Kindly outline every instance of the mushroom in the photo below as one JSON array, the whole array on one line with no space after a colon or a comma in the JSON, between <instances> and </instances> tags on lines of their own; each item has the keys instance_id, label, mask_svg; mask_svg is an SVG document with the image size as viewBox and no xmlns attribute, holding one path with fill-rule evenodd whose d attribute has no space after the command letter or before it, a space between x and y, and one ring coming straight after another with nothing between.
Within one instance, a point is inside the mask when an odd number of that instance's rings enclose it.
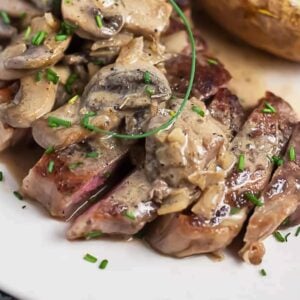
<instances>
[{"instance_id":1,"label":"mushroom","mask_svg":"<svg viewBox=\"0 0 300 300\"><path fill-rule=\"evenodd\" d=\"M76 33L81 37L90 39L109 38L115 35L120 32L124 25L124 15L122 15L123 12L122 5L117 5L115 0L109 2L104 0L97 1L89 0L84 1L78 0L74 0L72 1L62 1L62 13L65 20L74 24L78 27Z\"/></svg>"},{"instance_id":2,"label":"mushroom","mask_svg":"<svg viewBox=\"0 0 300 300\"><path fill-rule=\"evenodd\" d=\"M56 36L59 30L60 26L59 22L57 21L51 13L47 13L42 17L38 17L32 20L31 27L31 33L29 37L23 43L24 51L14 56L11 56L4 61L4 65L6 69L21 70L44 68L48 66L56 64L63 56L65 51L69 45L71 38L70 36L67 36L65 40L59 41L56 40ZM44 42L37 45L32 45L32 38L37 37L35 36L41 32L44 36ZM24 34L18 38L23 39Z\"/></svg>"},{"instance_id":3,"label":"mushroom","mask_svg":"<svg viewBox=\"0 0 300 300\"><path fill-rule=\"evenodd\" d=\"M24 14L23 24L27 24L30 23L31 19L34 17L42 15L42 12L26 1L22 0L1 0L0 3L0 11L4 11L9 15L12 17L19 18Z\"/></svg>"},{"instance_id":4,"label":"mushroom","mask_svg":"<svg viewBox=\"0 0 300 300\"><path fill-rule=\"evenodd\" d=\"M35 6L44 11L44 12L49 11L55 6L55 2L58 2L55 0L31 0L31 2L35 4Z\"/></svg>"},{"instance_id":5,"label":"mushroom","mask_svg":"<svg viewBox=\"0 0 300 300\"><path fill-rule=\"evenodd\" d=\"M166 29L169 23L169 19L173 7L164 0L149 0L145 1L135 0L110 0L112 1L102 0L97 1L89 0L85 1L77 0L71 1L62 1L62 11L64 19L77 25L78 27L77 34L82 37L91 39L110 38L120 32L123 27L132 32L149 36L154 36L158 35Z\"/></svg>"},{"instance_id":6,"label":"mushroom","mask_svg":"<svg viewBox=\"0 0 300 300\"><path fill-rule=\"evenodd\" d=\"M1 19L0 22L0 40L3 39L9 39L14 35L16 34L17 30L12 26L8 24L5 24Z\"/></svg>"},{"instance_id":7,"label":"mushroom","mask_svg":"<svg viewBox=\"0 0 300 300\"><path fill-rule=\"evenodd\" d=\"M51 82L43 78L43 79L37 82L35 76L31 75L22 78L21 81L20 88L13 101L6 110L3 119L6 123L13 127L18 128L27 128L31 126L32 122L51 111L55 102L55 97L58 85Z\"/></svg>"}]
</instances>

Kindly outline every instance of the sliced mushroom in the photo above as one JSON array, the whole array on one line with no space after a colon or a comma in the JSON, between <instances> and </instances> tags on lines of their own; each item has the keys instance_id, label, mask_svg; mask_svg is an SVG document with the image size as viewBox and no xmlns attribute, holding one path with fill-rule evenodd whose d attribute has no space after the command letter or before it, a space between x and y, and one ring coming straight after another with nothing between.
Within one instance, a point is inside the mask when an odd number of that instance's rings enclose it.
<instances>
[{"instance_id":1,"label":"sliced mushroom","mask_svg":"<svg viewBox=\"0 0 300 300\"><path fill-rule=\"evenodd\" d=\"M44 11L44 12L49 11L52 9L56 1L57 2L56 0L31 0L31 2L35 4L35 6Z\"/></svg>"},{"instance_id":2,"label":"sliced mushroom","mask_svg":"<svg viewBox=\"0 0 300 300\"><path fill-rule=\"evenodd\" d=\"M0 21L0 40L3 39L9 39L15 35L17 31L14 27L8 24L5 24L1 19Z\"/></svg>"},{"instance_id":3,"label":"sliced mushroom","mask_svg":"<svg viewBox=\"0 0 300 300\"><path fill-rule=\"evenodd\" d=\"M123 28L124 24L124 17L123 13L122 4L115 0L109 2L104 0L97 1L89 0L84 1L78 0L74 0L72 1L62 1L62 13L65 20L74 24L79 27L76 32L81 37L90 39L109 38L117 34Z\"/></svg>"},{"instance_id":4,"label":"sliced mushroom","mask_svg":"<svg viewBox=\"0 0 300 300\"><path fill-rule=\"evenodd\" d=\"M54 111L49 113L43 117L33 123L32 128L32 133L35 140L41 147L46 148L50 146L54 146L56 148L62 148L63 146L72 144L78 140L84 139L85 135L85 130L80 127L80 125L75 125L79 123L80 98L74 103L68 103ZM63 126L54 127L50 127L48 121L48 117L53 117L61 119L70 122L70 126L63 127Z\"/></svg>"},{"instance_id":5,"label":"sliced mushroom","mask_svg":"<svg viewBox=\"0 0 300 300\"><path fill-rule=\"evenodd\" d=\"M21 84L20 89L17 94L13 102L6 110L3 119L6 123L13 127L18 128L27 128L31 126L32 122L38 119L47 113L51 111L55 102L55 97L57 90L58 85L51 82L43 78L42 80L37 82L35 76L30 75L21 79Z\"/></svg>"},{"instance_id":6,"label":"sliced mushroom","mask_svg":"<svg viewBox=\"0 0 300 300\"><path fill-rule=\"evenodd\" d=\"M59 22L57 21L51 13L47 13L42 17L38 17L32 20L31 27L31 34L26 41L26 47L25 51L15 56L11 56L4 61L5 68L10 70L12 69L16 70L45 68L45 67L56 64L63 56L65 51L69 45L71 38L69 35L64 41L56 41L56 36L59 30L60 26ZM32 38L40 32L44 32L46 36L44 42L37 46L31 44Z\"/></svg>"},{"instance_id":7,"label":"sliced mushroom","mask_svg":"<svg viewBox=\"0 0 300 300\"><path fill-rule=\"evenodd\" d=\"M25 24L30 23L31 19L34 17L42 15L42 12L26 1L22 0L1 0L0 3L0 11L4 11L8 13L8 15L13 16L11 17L20 18L24 13L24 18L23 23Z\"/></svg>"}]
</instances>

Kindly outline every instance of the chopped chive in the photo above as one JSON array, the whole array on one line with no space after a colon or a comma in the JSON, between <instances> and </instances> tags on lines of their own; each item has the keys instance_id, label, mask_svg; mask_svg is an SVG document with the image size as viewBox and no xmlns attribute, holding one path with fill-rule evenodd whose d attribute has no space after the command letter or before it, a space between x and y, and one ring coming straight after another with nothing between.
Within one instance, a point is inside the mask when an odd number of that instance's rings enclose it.
<instances>
[{"instance_id":1,"label":"chopped chive","mask_svg":"<svg viewBox=\"0 0 300 300\"><path fill-rule=\"evenodd\" d=\"M65 85L65 89L68 94L72 94L72 87L74 83L78 78L77 74L74 73L70 75L67 80Z\"/></svg>"},{"instance_id":2,"label":"chopped chive","mask_svg":"<svg viewBox=\"0 0 300 300\"><path fill-rule=\"evenodd\" d=\"M261 276L265 276L263 277L267 276L267 271L266 273L265 269L261 269L260 272Z\"/></svg>"},{"instance_id":3,"label":"chopped chive","mask_svg":"<svg viewBox=\"0 0 300 300\"><path fill-rule=\"evenodd\" d=\"M106 259L104 259L104 261L103 259L99 265L99 269L105 269L106 268L108 264L108 260Z\"/></svg>"},{"instance_id":4,"label":"chopped chive","mask_svg":"<svg viewBox=\"0 0 300 300\"><path fill-rule=\"evenodd\" d=\"M172 118L173 117L176 115L176 112L174 111L170 111L169 114Z\"/></svg>"},{"instance_id":5,"label":"chopped chive","mask_svg":"<svg viewBox=\"0 0 300 300\"><path fill-rule=\"evenodd\" d=\"M277 112L275 108L268 102L265 102L264 104L265 108L261 111L264 113L267 114L272 114Z\"/></svg>"},{"instance_id":6,"label":"chopped chive","mask_svg":"<svg viewBox=\"0 0 300 300\"><path fill-rule=\"evenodd\" d=\"M67 35L63 34L57 34L55 37L55 41L64 41L69 37Z\"/></svg>"},{"instance_id":7,"label":"chopped chive","mask_svg":"<svg viewBox=\"0 0 300 300\"><path fill-rule=\"evenodd\" d=\"M258 198L251 192L246 192L245 195L247 199L248 200L254 204L254 205L259 207L263 206L263 204L262 200Z\"/></svg>"},{"instance_id":8,"label":"chopped chive","mask_svg":"<svg viewBox=\"0 0 300 300\"><path fill-rule=\"evenodd\" d=\"M69 170L74 170L81 166L82 165L84 164L81 162L74 162L76 163L72 163L68 165Z\"/></svg>"},{"instance_id":9,"label":"chopped chive","mask_svg":"<svg viewBox=\"0 0 300 300\"><path fill-rule=\"evenodd\" d=\"M89 232L85 234L85 238L88 239L94 239L102 236L104 234L99 230L95 230L90 232Z\"/></svg>"},{"instance_id":10,"label":"chopped chive","mask_svg":"<svg viewBox=\"0 0 300 300\"><path fill-rule=\"evenodd\" d=\"M23 200L23 198L22 193L21 195L18 191L14 191L13 193L15 197L19 199L19 200Z\"/></svg>"},{"instance_id":11,"label":"chopped chive","mask_svg":"<svg viewBox=\"0 0 300 300\"><path fill-rule=\"evenodd\" d=\"M91 263L96 263L97 262L97 258L96 257L92 255L87 253L83 258L85 260Z\"/></svg>"},{"instance_id":12,"label":"chopped chive","mask_svg":"<svg viewBox=\"0 0 300 300\"><path fill-rule=\"evenodd\" d=\"M294 148L293 146L289 148L289 160L292 161L296 161L296 153L295 146Z\"/></svg>"},{"instance_id":13,"label":"chopped chive","mask_svg":"<svg viewBox=\"0 0 300 300\"><path fill-rule=\"evenodd\" d=\"M151 82L151 75L149 71L145 71L147 72L144 72L143 79L144 77L144 83L146 84L150 84Z\"/></svg>"},{"instance_id":14,"label":"chopped chive","mask_svg":"<svg viewBox=\"0 0 300 300\"><path fill-rule=\"evenodd\" d=\"M95 17L96 23L98 27L98 28L102 28L103 27L103 23L102 19L100 15L96 15Z\"/></svg>"},{"instance_id":15,"label":"chopped chive","mask_svg":"<svg viewBox=\"0 0 300 300\"><path fill-rule=\"evenodd\" d=\"M288 242L288 238L291 234L292 233L287 233L289 234L286 234L284 238L286 242Z\"/></svg>"},{"instance_id":16,"label":"chopped chive","mask_svg":"<svg viewBox=\"0 0 300 300\"><path fill-rule=\"evenodd\" d=\"M25 209L26 207L26 205L24 205L23 204L22 209Z\"/></svg>"},{"instance_id":17,"label":"chopped chive","mask_svg":"<svg viewBox=\"0 0 300 300\"><path fill-rule=\"evenodd\" d=\"M96 114L95 112L91 112L86 114L85 114L82 119L80 123L82 127L90 131L96 132L100 132L100 129L93 125L89 123L89 118L97 115Z\"/></svg>"},{"instance_id":18,"label":"chopped chive","mask_svg":"<svg viewBox=\"0 0 300 300\"><path fill-rule=\"evenodd\" d=\"M88 158L98 158L99 157L99 153L97 152L88 152L90 153L86 153L85 157Z\"/></svg>"},{"instance_id":19,"label":"chopped chive","mask_svg":"<svg viewBox=\"0 0 300 300\"><path fill-rule=\"evenodd\" d=\"M206 116L205 115L205 113L199 106L193 105L192 107L192 111L196 113L202 117Z\"/></svg>"},{"instance_id":20,"label":"chopped chive","mask_svg":"<svg viewBox=\"0 0 300 300\"><path fill-rule=\"evenodd\" d=\"M71 23L65 20L61 23L61 27L60 32L61 34L65 34L69 36L73 34L74 32L78 27L78 26Z\"/></svg>"},{"instance_id":21,"label":"chopped chive","mask_svg":"<svg viewBox=\"0 0 300 300\"><path fill-rule=\"evenodd\" d=\"M147 95L151 97L152 96L155 94L155 89L152 87L147 85L145 88L145 91Z\"/></svg>"},{"instance_id":22,"label":"chopped chive","mask_svg":"<svg viewBox=\"0 0 300 300\"><path fill-rule=\"evenodd\" d=\"M55 84L57 84L59 80L59 77L57 73L53 70L49 68L46 70L46 74L47 80Z\"/></svg>"},{"instance_id":23,"label":"chopped chive","mask_svg":"<svg viewBox=\"0 0 300 300\"><path fill-rule=\"evenodd\" d=\"M278 242L282 242L280 243L286 242L285 238L283 236L279 231L275 231L273 234L273 235Z\"/></svg>"},{"instance_id":24,"label":"chopped chive","mask_svg":"<svg viewBox=\"0 0 300 300\"><path fill-rule=\"evenodd\" d=\"M54 168L55 164L53 160L50 160L48 164L47 170L50 175L54 170Z\"/></svg>"},{"instance_id":25,"label":"chopped chive","mask_svg":"<svg viewBox=\"0 0 300 300\"><path fill-rule=\"evenodd\" d=\"M67 128L71 127L72 124L71 121L66 120L51 116L49 116L47 120L48 122L48 126L54 128L59 127L63 127Z\"/></svg>"},{"instance_id":26,"label":"chopped chive","mask_svg":"<svg viewBox=\"0 0 300 300\"><path fill-rule=\"evenodd\" d=\"M34 35L31 42L32 42L32 45L36 46L40 46L44 41L47 35L48 34L44 31L40 31Z\"/></svg>"},{"instance_id":27,"label":"chopped chive","mask_svg":"<svg viewBox=\"0 0 300 300\"><path fill-rule=\"evenodd\" d=\"M290 220L288 216L282 223L281 226L288 226L290 222Z\"/></svg>"},{"instance_id":28,"label":"chopped chive","mask_svg":"<svg viewBox=\"0 0 300 300\"><path fill-rule=\"evenodd\" d=\"M239 156L238 167L238 171L240 172L244 171L245 167L245 156L246 155L242 154Z\"/></svg>"},{"instance_id":29,"label":"chopped chive","mask_svg":"<svg viewBox=\"0 0 300 300\"><path fill-rule=\"evenodd\" d=\"M239 213L241 209L237 207L231 207L230 211L230 215L234 215Z\"/></svg>"},{"instance_id":30,"label":"chopped chive","mask_svg":"<svg viewBox=\"0 0 300 300\"><path fill-rule=\"evenodd\" d=\"M38 82L42 80L42 71L38 71L36 74L35 79L36 82Z\"/></svg>"},{"instance_id":31,"label":"chopped chive","mask_svg":"<svg viewBox=\"0 0 300 300\"><path fill-rule=\"evenodd\" d=\"M52 154L55 150L54 146L50 146L45 150L45 154L50 155L48 154Z\"/></svg>"},{"instance_id":32,"label":"chopped chive","mask_svg":"<svg viewBox=\"0 0 300 300\"><path fill-rule=\"evenodd\" d=\"M295 234L296 237L298 237L300 233L300 226L299 226L296 231Z\"/></svg>"},{"instance_id":33,"label":"chopped chive","mask_svg":"<svg viewBox=\"0 0 300 300\"><path fill-rule=\"evenodd\" d=\"M3 174L2 170L1 172L0 170L0 182L2 182L4 177Z\"/></svg>"},{"instance_id":34,"label":"chopped chive","mask_svg":"<svg viewBox=\"0 0 300 300\"><path fill-rule=\"evenodd\" d=\"M278 167L282 165L283 165L284 161L283 158L282 158L279 156L272 156L270 159L270 160L274 165Z\"/></svg>"},{"instance_id":35,"label":"chopped chive","mask_svg":"<svg viewBox=\"0 0 300 300\"><path fill-rule=\"evenodd\" d=\"M27 40L29 39L31 32L31 26L28 26L25 31L24 35L24 39Z\"/></svg>"},{"instance_id":36,"label":"chopped chive","mask_svg":"<svg viewBox=\"0 0 300 300\"><path fill-rule=\"evenodd\" d=\"M127 209L124 213L124 217L125 216L130 219L133 220L137 219L136 218L133 212L128 210Z\"/></svg>"},{"instance_id":37,"label":"chopped chive","mask_svg":"<svg viewBox=\"0 0 300 300\"><path fill-rule=\"evenodd\" d=\"M207 60L208 64L213 65L217 65L220 63L218 61L214 59L208 58Z\"/></svg>"},{"instance_id":38,"label":"chopped chive","mask_svg":"<svg viewBox=\"0 0 300 300\"><path fill-rule=\"evenodd\" d=\"M68 104L74 105L77 101L79 97L80 96L76 95L75 96L68 100Z\"/></svg>"},{"instance_id":39,"label":"chopped chive","mask_svg":"<svg viewBox=\"0 0 300 300\"><path fill-rule=\"evenodd\" d=\"M0 15L3 21L3 23L8 25L9 23L10 25L10 19L7 13L8 12L2 11L0 11Z\"/></svg>"}]
</instances>

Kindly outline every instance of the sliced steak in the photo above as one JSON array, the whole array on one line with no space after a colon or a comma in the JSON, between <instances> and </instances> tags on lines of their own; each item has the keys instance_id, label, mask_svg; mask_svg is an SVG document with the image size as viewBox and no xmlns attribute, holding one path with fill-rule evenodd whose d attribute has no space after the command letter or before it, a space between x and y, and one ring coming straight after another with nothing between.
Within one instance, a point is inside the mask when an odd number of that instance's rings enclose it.
<instances>
[{"instance_id":1,"label":"sliced steak","mask_svg":"<svg viewBox=\"0 0 300 300\"><path fill-rule=\"evenodd\" d=\"M285 219L295 212L300 202L300 123L298 123L293 132L287 151L284 164L277 169L273 176L271 181L264 190L261 197L264 201L264 206L256 208L254 213L251 217L248 225L246 234L244 238L245 246L240 252L241 256L247 261L256 264L261 263L264 252L262 241L270 235L282 224ZM295 160L291 160L290 153L291 149L295 149L296 155Z\"/></svg>"},{"instance_id":2,"label":"sliced steak","mask_svg":"<svg viewBox=\"0 0 300 300\"><path fill-rule=\"evenodd\" d=\"M69 218L74 212L79 207L98 189L105 184L110 175L125 156L127 152L127 146L120 145L119 141L112 139L104 139L96 138L87 141L72 145L62 150L54 152L50 154L44 154L37 164L32 168L27 176L23 181L22 189L25 194L41 203L49 212L53 216L63 218Z\"/></svg>"},{"instance_id":3,"label":"sliced steak","mask_svg":"<svg viewBox=\"0 0 300 300\"><path fill-rule=\"evenodd\" d=\"M70 239L89 237L94 233L110 235L132 235L136 233L144 227L145 223L150 222L156 215L156 206L150 199L150 194L151 186L142 170L137 170L126 178L110 193L76 219L74 223L68 231L66 236Z\"/></svg>"},{"instance_id":4,"label":"sliced steak","mask_svg":"<svg viewBox=\"0 0 300 300\"><path fill-rule=\"evenodd\" d=\"M213 95L228 82L231 78L230 74L224 67L221 63L214 59L198 54L196 66L196 70L195 79L192 92L192 96L194 96L202 100L206 99ZM178 55L173 57L165 62L166 76L170 84L170 86L174 94L181 96L186 93L189 82L191 66L191 56L187 55Z\"/></svg>"},{"instance_id":5,"label":"sliced steak","mask_svg":"<svg viewBox=\"0 0 300 300\"><path fill-rule=\"evenodd\" d=\"M213 217L208 218L202 214L197 215L189 212L172 214L157 219L153 224L146 238L150 245L160 252L173 256L182 257L196 254L213 252L224 248L231 243L240 231L249 211L253 206L246 196L249 193L258 194L266 185L271 175L272 165L268 156L279 155L286 145L292 130L292 124L296 118L292 109L285 101L268 92L259 107L254 110L232 143L231 149L238 160L242 153L245 157L245 169L239 172L235 166L227 177L225 183L226 188L209 195L211 197L204 197L206 193L200 197L199 206L205 208L212 200L222 199ZM275 108L276 113L262 113L265 108L266 101ZM238 214L231 214L232 208L239 208Z\"/></svg>"}]
</instances>

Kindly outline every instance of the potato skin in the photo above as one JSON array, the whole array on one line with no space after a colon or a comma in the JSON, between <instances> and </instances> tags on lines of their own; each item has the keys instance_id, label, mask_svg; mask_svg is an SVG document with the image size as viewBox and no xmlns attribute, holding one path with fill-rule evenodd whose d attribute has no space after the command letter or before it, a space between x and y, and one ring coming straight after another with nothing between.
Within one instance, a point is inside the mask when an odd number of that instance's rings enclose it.
<instances>
[{"instance_id":1,"label":"potato skin","mask_svg":"<svg viewBox=\"0 0 300 300\"><path fill-rule=\"evenodd\" d=\"M255 47L265 50L271 53L289 60L300 62L300 2L296 0L194 0L199 7L203 9L218 23L227 30Z\"/></svg>"}]
</instances>

